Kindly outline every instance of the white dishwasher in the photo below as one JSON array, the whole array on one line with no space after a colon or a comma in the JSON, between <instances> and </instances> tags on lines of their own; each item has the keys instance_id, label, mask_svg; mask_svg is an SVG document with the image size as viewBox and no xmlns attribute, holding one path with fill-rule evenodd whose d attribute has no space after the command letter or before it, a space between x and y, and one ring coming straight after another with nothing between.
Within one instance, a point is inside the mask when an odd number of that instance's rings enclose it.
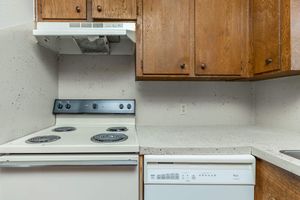
<instances>
[{"instance_id":1,"label":"white dishwasher","mask_svg":"<svg viewBox=\"0 0 300 200\"><path fill-rule=\"evenodd\" d=\"M255 158L250 155L167 155L146 155L144 161L144 194L145 200L254 200L255 170Z\"/></svg>"}]
</instances>

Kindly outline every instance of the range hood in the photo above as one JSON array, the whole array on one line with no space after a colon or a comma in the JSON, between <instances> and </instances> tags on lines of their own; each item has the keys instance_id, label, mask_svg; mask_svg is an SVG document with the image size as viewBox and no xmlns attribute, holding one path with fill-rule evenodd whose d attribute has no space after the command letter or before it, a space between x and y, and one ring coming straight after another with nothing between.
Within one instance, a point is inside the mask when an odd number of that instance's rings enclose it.
<instances>
[{"instance_id":1,"label":"range hood","mask_svg":"<svg viewBox=\"0 0 300 200\"><path fill-rule=\"evenodd\" d=\"M60 54L88 54L119 55L133 55L135 52L135 44L136 40L135 33L135 23L103 22L105 23L95 22L38 22L35 29L33 31L33 35L38 39L38 44Z\"/></svg>"}]
</instances>

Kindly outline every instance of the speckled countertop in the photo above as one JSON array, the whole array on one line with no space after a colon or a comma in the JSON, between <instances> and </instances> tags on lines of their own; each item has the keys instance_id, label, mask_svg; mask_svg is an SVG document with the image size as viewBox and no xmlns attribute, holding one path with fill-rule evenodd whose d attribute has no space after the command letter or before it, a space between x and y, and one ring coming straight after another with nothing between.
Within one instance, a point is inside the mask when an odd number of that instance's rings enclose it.
<instances>
[{"instance_id":1,"label":"speckled countertop","mask_svg":"<svg viewBox=\"0 0 300 200\"><path fill-rule=\"evenodd\" d=\"M192 127L194 126L183 127L169 126L171 127L157 126L138 126L137 129L140 146L140 153L144 155L151 154L235 154L251 154L293 173L300 176L300 160L285 155L278 152L281 150L300 150L300 133L282 130L265 128L253 126L234 126Z\"/></svg>"}]
</instances>

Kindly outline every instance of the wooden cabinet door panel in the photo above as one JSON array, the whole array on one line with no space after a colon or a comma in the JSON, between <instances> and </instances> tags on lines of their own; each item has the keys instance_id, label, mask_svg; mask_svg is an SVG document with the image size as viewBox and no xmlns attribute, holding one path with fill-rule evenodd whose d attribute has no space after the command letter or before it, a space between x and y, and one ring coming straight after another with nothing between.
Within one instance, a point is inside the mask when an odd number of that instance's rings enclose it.
<instances>
[{"instance_id":1,"label":"wooden cabinet door panel","mask_svg":"<svg viewBox=\"0 0 300 200\"><path fill-rule=\"evenodd\" d=\"M271 177L275 175L273 174L263 174L266 173L270 173L267 171L263 171L265 172L257 172L260 174L258 178L257 176L257 182L260 183L256 186L255 191L255 199L258 200L288 200L286 197L287 188L282 187L283 185L277 180L275 180Z\"/></svg>"},{"instance_id":2,"label":"wooden cabinet door panel","mask_svg":"<svg viewBox=\"0 0 300 200\"><path fill-rule=\"evenodd\" d=\"M257 74L279 70L280 70L280 0L253 0L252 4L253 16L253 43L254 63L253 61L254 69L254 73Z\"/></svg>"},{"instance_id":3,"label":"wooden cabinet door panel","mask_svg":"<svg viewBox=\"0 0 300 200\"><path fill-rule=\"evenodd\" d=\"M243 60L248 51L247 38L248 40L248 18L249 0L196 0L195 16L196 60L196 67L195 71L196 75L237 75L241 75L241 69ZM247 63L246 59L244 63Z\"/></svg>"},{"instance_id":4,"label":"wooden cabinet door panel","mask_svg":"<svg viewBox=\"0 0 300 200\"><path fill-rule=\"evenodd\" d=\"M92 3L92 17L95 19L136 19L137 15L137 9L136 0L93 0Z\"/></svg>"},{"instance_id":5,"label":"wooden cabinet door panel","mask_svg":"<svg viewBox=\"0 0 300 200\"><path fill-rule=\"evenodd\" d=\"M87 14L86 5L86 0L42 0L42 18L45 19L86 19Z\"/></svg>"},{"instance_id":6,"label":"wooden cabinet door panel","mask_svg":"<svg viewBox=\"0 0 300 200\"><path fill-rule=\"evenodd\" d=\"M193 0L143 0L143 74L152 75L150 74L158 75L162 74L169 75L180 75L189 74L189 69L193 67L193 61L190 55L194 53L191 48L191 39L190 35L193 28L193 24L191 24L191 16L190 12L193 7Z\"/></svg>"},{"instance_id":7,"label":"wooden cabinet door panel","mask_svg":"<svg viewBox=\"0 0 300 200\"><path fill-rule=\"evenodd\" d=\"M289 172L279 168L263 160L257 159L256 168L256 177L255 196L255 200L300 200L300 177L293 174Z\"/></svg>"}]
</instances>

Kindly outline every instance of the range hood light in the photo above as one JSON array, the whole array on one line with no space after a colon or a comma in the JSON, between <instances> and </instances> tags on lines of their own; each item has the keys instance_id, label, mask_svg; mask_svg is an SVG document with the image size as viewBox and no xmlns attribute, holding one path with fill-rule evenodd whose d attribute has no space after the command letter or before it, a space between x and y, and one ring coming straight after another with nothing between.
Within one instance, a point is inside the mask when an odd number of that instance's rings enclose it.
<instances>
[{"instance_id":1,"label":"range hood light","mask_svg":"<svg viewBox=\"0 0 300 200\"><path fill-rule=\"evenodd\" d=\"M95 40L99 39L99 36L88 36L87 38L90 42L94 42Z\"/></svg>"}]
</instances>

